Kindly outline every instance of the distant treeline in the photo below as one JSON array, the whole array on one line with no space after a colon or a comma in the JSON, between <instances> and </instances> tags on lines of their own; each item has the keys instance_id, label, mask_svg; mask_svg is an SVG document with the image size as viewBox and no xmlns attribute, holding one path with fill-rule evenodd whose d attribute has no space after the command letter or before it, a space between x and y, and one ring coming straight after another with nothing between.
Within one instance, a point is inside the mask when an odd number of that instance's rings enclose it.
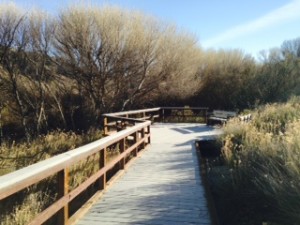
<instances>
[{"instance_id":1,"label":"distant treeline","mask_svg":"<svg viewBox=\"0 0 300 225\"><path fill-rule=\"evenodd\" d=\"M207 106L211 108L239 110L270 102L283 101L299 92L299 69L300 43L299 39L284 42L281 48L268 51L261 62L257 62L250 56L239 50L203 50L192 35L182 30L139 12L133 12L114 7L89 7L77 6L63 10L55 17L36 11L27 12L12 4L1 4L0 10L0 136L15 139L25 137L28 141L33 137L56 129L81 131L100 126L100 115L105 112L153 106L180 105Z\"/></svg>"}]
</instances>

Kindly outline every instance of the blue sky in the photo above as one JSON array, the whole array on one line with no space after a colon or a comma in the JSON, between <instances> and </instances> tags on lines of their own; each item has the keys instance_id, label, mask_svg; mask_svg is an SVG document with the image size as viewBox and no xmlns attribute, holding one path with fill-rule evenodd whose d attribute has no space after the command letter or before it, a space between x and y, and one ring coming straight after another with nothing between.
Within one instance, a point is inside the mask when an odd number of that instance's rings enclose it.
<instances>
[{"instance_id":1,"label":"blue sky","mask_svg":"<svg viewBox=\"0 0 300 225\"><path fill-rule=\"evenodd\" d=\"M164 21L176 24L180 27L190 32L196 36L198 40L198 44L204 48L210 48L241 49L251 54L256 58L261 50L267 50L273 47L280 47L283 41L300 37L300 0L93 0L73 0L13 0L17 5L25 7L37 7L53 13L70 4L75 4L79 2L84 2L101 5L106 4L117 5L129 9L139 10L159 18Z\"/></svg>"}]
</instances>

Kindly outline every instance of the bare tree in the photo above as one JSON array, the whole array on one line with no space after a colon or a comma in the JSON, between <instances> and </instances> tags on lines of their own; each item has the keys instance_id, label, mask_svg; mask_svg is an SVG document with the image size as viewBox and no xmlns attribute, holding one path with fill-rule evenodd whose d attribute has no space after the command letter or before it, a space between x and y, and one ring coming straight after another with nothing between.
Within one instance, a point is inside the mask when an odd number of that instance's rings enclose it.
<instances>
[{"instance_id":1,"label":"bare tree","mask_svg":"<svg viewBox=\"0 0 300 225\"><path fill-rule=\"evenodd\" d=\"M283 55L287 57L289 54L292 55L296 57L300 57L300 38L298 38L291 40L287 40L283 42L281 46L281 50L283 54Z\"/></svg>"},{"instance_id":2,"label":"bare tree","mask_svg":"<svg viewBox=\"0 0 300 225\"><path fill-rule=\"evenodd\" d=\"M254 59L240 50L220 50L218 51L210 50L205 52L204 57L200 63L200 69L198 74L201 80L201 84L198 89L197 100L212 108L236 109L250 107L254 104L258 88L254 88L255 84L253 84L256 73L256 64Z\"/></svg>"},{"instance_id":3,"label":"bare tree","mask_svg":"<svg viewBox=\"0 0 300 225\"><path fill-rule=\"evenodd\" d=\"M196 62L199 58L199 50L194 39L187 35L180 33L177 29L152 18L139 13L126 11L111 7L101 9L97 8L93 9L89 8L75 7L62 12L59 18L56 38L57 58L61 64L63 74L77 81L78 87L81 92L88 96L94 111L98 116L102 110L122 110L131 105L136 101L149 100L150 96L154 97L153 90L157 93L163 82L168 82L168 89L175 93L176 87L189 84L176 93L182 94L194 89L190 85L195 83L195 74L197 70Z\"/></svg>"},{"instance_id":4,"label":"bare tree","mask_svg":"<svg viewBox=\"0 0 300 225\"><path fill-rule=\"evenodd\" d=\"M2 65L2 67L7 74L11 92L17 106L17 111L21 117L22 123L27 141L29 141L31 137L30 129L28 122L28 108L23 99L20 90L20 72L26 65L26 57L25 50L28 44L28 21L25 13L18 9L15 5L11 4L6 5L2 4L4 5L0 5L0 44L1 48L0 57L0 62Z\"/></svg>"},{"instance_id":5,"label":"bare tree","mask_svg":"<svg viewBox=\"0 0 300 225\"><path fill-rule=\"evenodd\" d=\"M53 45L53 39L55 30L55 26L50 17L47 14L40 12L35 11L31 13L29 20L29 41L27 50L28 68L24 73L30 80L31 87L31 91L34 92L34 99L28 99L33 108L35 112L35 118L36 130L38 134L41 132L42 128L47 129L46 99L47 86L49 82L54 79L55 70L55 66L52 61L51 56L54 50Z\"/></svg>"},{"instance_id":6,"label":"bare tree","mask_svg":"<svg viewBox=\"0 0 300 225\"><path fill-rule=\"evenodd\" d=\"M188 98L195 93L199 85L200 80L198 76L197 76L199 69L203 53L199 47L195 38L189 34L179 31L174 28L170 28L165 34L163 46L161 48L161 56L159 59L161 69L161 72L165 78L164 82L161 83L161 93L165 95L172 96L175 98L184 99Z\"/></svg>"}]
</instances>

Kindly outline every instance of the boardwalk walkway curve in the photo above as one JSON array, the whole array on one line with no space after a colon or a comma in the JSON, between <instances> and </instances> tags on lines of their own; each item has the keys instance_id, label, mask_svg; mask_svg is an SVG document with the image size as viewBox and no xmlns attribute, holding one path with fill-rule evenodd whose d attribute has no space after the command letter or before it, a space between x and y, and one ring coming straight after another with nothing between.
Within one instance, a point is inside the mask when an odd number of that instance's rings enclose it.
<instances>
[{"instance_id":1,"label":"boardwalk walkway curve","mask_svg":"<svg viewBox=\"0 0 300 225\"><path fill-rule=\"evenodd\" d=\"M220 130L200 124L180 124L176 123L168 124L163 124L155 124L151 127L152 141L151 146L142 154L116 183L106 191L101 199L95 204L92 207L86 215L77 222L77 225L92 225L101 224L105 225L130 224L164 225L189 224L210 225L211 222L201 178L195 147L195 140L204 139L211 136L219 134Z\"/></svg>"}]
</instances>

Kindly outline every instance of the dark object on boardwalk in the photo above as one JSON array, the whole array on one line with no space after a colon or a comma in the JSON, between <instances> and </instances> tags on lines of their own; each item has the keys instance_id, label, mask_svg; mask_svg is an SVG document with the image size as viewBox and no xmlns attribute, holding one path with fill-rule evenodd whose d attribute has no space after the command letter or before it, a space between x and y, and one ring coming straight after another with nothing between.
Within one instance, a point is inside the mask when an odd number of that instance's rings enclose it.
<instances>
[{"instance_id":1,"label":"dark object on boardwalk","mask_svg":"<svg viewBox=\"0 0 300 225\"><path fill-rule=\"evenodd\" d=\"M213 110L212 114L210 115L209 116L207 120L207 125L223 124L227 122L228 120L229 119L234 117L238 115L236 114L238 113L231 111Z\"/></svg>"}]
</instances>

